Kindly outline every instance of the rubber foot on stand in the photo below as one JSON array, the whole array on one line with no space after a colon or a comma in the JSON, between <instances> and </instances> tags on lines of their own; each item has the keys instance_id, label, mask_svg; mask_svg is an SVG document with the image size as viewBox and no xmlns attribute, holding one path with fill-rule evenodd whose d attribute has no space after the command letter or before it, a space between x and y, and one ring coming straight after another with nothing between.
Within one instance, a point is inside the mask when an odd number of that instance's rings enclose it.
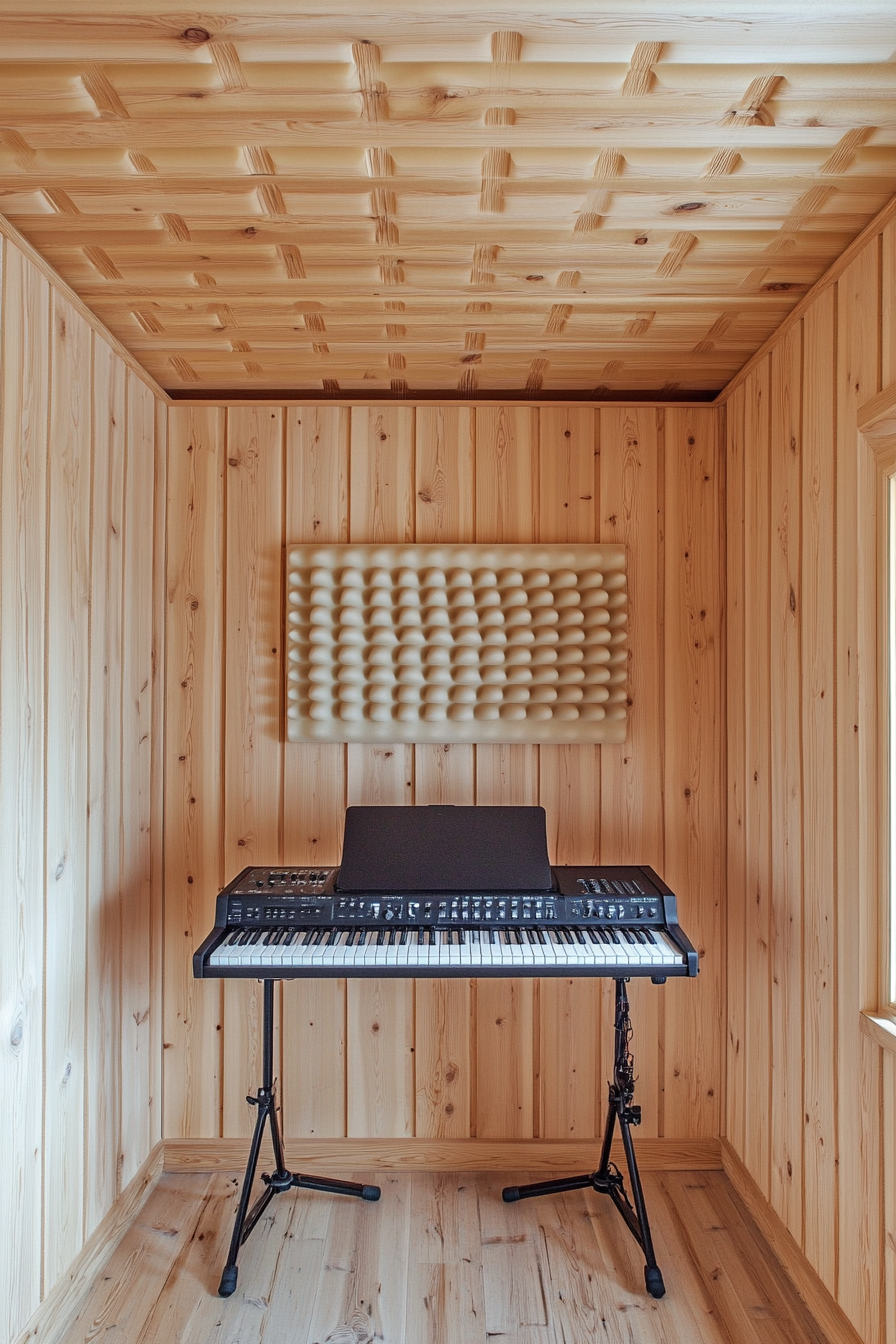
<instances>
[{"instance_id":1,"label":"rubber foot on stand","mask_svg":"<svg viewBox=\"0 0 896 1344\"><path fill-rule=\"evenodd\" d=\"M381 1195L381 1191L380 1187L373 1185L364 1185L361 1192L361 1198L366 1201L375 1202L379 1200Z\"/></svg>"},{"instance_id":2,"label":"rubber foot on stand","mask_svg":"<svg viewBox=\"0 0 896 1344\"><path fill-rule=\"evenodd\" d=\"M657 1266L645 1266L645 1282L648 1293L654 1298L662 1298L665 1294L665 1287L661 1271Z\"/></svg>"},{"instance_id":3,"label":"rubber foot on stand","mask_svg":"<svg viewBox=\"0 0 896 1344\"><path fill-rule=\"evenodd\" d=\"M520 1197L519 1187L505 1187L502 1192L502 1198L504 1202L509 1203L519 1201Z\"/></svg>"},{"instance_id":4,"label":"rubber foot on stand","mask_svg":"<svg viewBox=\"0 0 896 1344\"><path fill-rule=\"evenodd\" d=\"M238 1270L238 1266L227 1266L223 1271L219 1288L218 1295L222 1297L228 1297L234 1293L237 1284Z\"/></svg>"}]
</instances>

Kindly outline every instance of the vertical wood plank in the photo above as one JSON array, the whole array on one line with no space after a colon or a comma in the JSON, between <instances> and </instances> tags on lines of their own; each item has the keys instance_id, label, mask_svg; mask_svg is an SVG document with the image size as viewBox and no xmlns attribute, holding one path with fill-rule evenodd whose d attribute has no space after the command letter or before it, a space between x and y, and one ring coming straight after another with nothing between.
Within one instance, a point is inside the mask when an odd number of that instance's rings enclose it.
<instances>
[{"instance_id":1,"label":"vertical wood plank","mask_svg":"<svg viewBox=\"0 0 896 1344\"><path fill-rule=\"evenodd\" d=\"M85 1207L84 1144L87 887L87 835L90 569L91 404L92 333L80 316L56 293L52 303L47 632L47 705L46 846L47 884L45 988L44 1197L44 1271L47 1283L55 1283L83 1244Z\"/></svg>"},{"instance_id":2,"label":"vertical wood plank","mask_svg":"<svg viewBox=\"0 0 896 1344\"><path fill-rule=\"evenodd\" d=\"M800 658L801 583L800 579L802 434L802 325L797 323L784 334L771 355L771 442L770 673L774 693L771 698L772 916L771 968L772 972L772 1136L771 1203L800 1245L803 1238L802 1140L803 1128L803 953Z\"/></svg>"},{"instance_id":3,"label":"vertical wood plank","mask_svg":"<svg viewBox=\"0 0 896 1344\"><path fill-rule=\"evenodd\" d=\"M769 957L770 929L770 763L769 580L770 550L769 498L769 361L765 359L745 382L744 442L745 446L744 509L744 623L747 634L743 669L745 710L744 725L747 764L744 809L746 908L745 975L749 990L744 1039L747 1090L751 1099L751 1120L745 1133L744 1162L767 1198L770 1194L770 980Z\"/></svg>"},{"instance_id":4,"label":"vertical wood plank","mask_svg":"<svg viewBox=\"0 0 896 1344\"><path fill-rule=\"evenodd\" d=\"M90 682L88 755L89 801L87 816L88 861L86 1192L86 1234L91 1234L117 1195L122 1095L132 1084L123 1076L122 1025L120 1016L122 919L120 885L124 814L122 781L122 661L125 642L123 623L124 517L127 453L126 368L104 341L95 341L93 377L93 463L90 598Z\"/></svg>"},{"instance_id":5,"label":"vertical wood plank","mask_svg":"<svg viewBox=\"0 0 896 1344\"><path fill-rule=\"evenodd\" d=\"M350 500L350 540L354 542L391 544L414 540L415 518L414 495L414 411L409 406L353 407L351 413L350 450L351 495Z\"/></svg>"},{"instance_id":6,"label":"vertical wood plank","mask_svg":"<svg viewBox=\"0 0 896 1344\"><path fill-rule=\"evenodd\" d=\"M532 1138L535 1126L535 983L532 979L483 978L475 982L476 1037L475 1041L476 1085L475 1135L479 1138ZM536 805L538 800L537 749L517 744L477 747L477 805Z\"/></svg>"},{"instance_id":7,"label":"vertical wood plank","mask_svg":"<svg viewBox=\"0 0 896 1344\"><path fill-rule=\"evenodd\" d=\"M415 1110L413 982L408 980L348 980L347 1011L347 1132L350 1137L409 1137L414 1135Z\"/></svg>"},{"instance_id":8,"label":"vertical wood plank","mask_svg":"<svg viewBox=\"0 0 896 1344\"><path fill-rule=\"evenodd\" d=\"M630 713L626 743L601 747L601 861L605 863L649 863L662 873L664 857L662 792L663 663L657 641L663 630L663 474L662 447L655 410L605 408L601 413L601 540L625 545L627 554L627 581L629 597L629 655L628 674Z\"/></svg>"},{"instance_id":9,"label":"vertical wood plank","mask_svg":"<svg viewBox=\"0 0 896 1344\"><path fill-rule=\"evenodd\" d=\"M884 1196L884 1318L882 1338L888 1340L896 1338L896 1054L883 1051L881 1060L882 1076L882 1185Z\"/></svg>"},{"instance_id":10,"label":"vertical wood plank","mask_svg":"<svg viewBox=\"0 0 896 1344\"><path fill-rule=\"evenodd\" d=\"M471 1118L471 981L464 979L434 979L415 981L415 1015L416 1133L418 1137L449 1138L469 1137Z\"/></svg>"},{"instance_id":11,"label":"vertical wood plank","mask_svg":"<svg viewBox=\"0 0 896 1344\"><path fill-rule=\"evenodd\" d=\"M44 805L45 700L44 696L50 295L48 283L14 246L3 240L0 345L0 611L3 623L0 650L0 794L5 802L0 811L0 1002L4 1047L0 1052L0 1093L3 1097L7 1139L0 1149L0 1202L8 1230L0 1254L0 1334L13 1339L37 1307L41 1298L43 1021L44 901Z\"/></svg>"},{"instance_id":12,"label":"vertical wood plank","mask_svg":"<svg viewBox=\"0 0 896 1344\"><path fill-rule=\"evenodd\" d=\"M803 451L801 602L804 828L805 837L803 871L805 899L804 958L804 1148L805 1254L828 1286L836 1282L837 1187L835 966L836 904L835 760L834 577L835 288L820 294L804 316Z\"/></svg>"},{"instance_id":13,"label":"vertical wood plank","mask_svg":"<svg viewBox=\"0 0 896 1344\"><path fill-rule=\"evenodd\" d=\"M876 678L876 657L867 647L860 611L866 595L860 586L860 554L863 538L875 530L860 484L857 409L879 390L879 274L877 245L865 248L838 281L838 319L836 529L837 847L837 969L839 1241L838 1300L864 1339L874 1340L879 1329L880 1255L879 1183L874 1158L879 1121L877 1096L869 1085L857 1018L868 989L867 944L869 909L878 905L868 881L868 849L876 858L876 844L869 834L864 754L866 736L873 723L864 712L865 677Z\"/></svg>"},{"instance_id":14,"label":"vertical wood plank","mask_svg":"<svg viewBox=\"0 0 896 1344\"><path fill-rule=\"evenodd\" d=\"M595 864L600 862L601 826L601 779L602 747L594 744L542 744L539 748L539 798L546 811L548 846L552 864Z\"/></svg>"},{"instance_id":15,"label":"vertical wood plank","mask_svg":"<svg viewBox=\"0 0 896 1344\"><path fill-rule=\"evenodd\" d=\"M480 744L476 749L476 803L482 806L532 806L538 804L538 749L524 744L500 744L484 746Z\"/></svg>"},{"instance_id":16,"label":"vertical wood plank","mask_svg":"<svg viewBox=\"0 0 896 1344\"><path fill-rule=\"evenodd\" d=\"M472 805L474 801L475 778L474 745L461 743L449 744L424 743L414 745L414 800L416 805L445 804Z\"/></svg>"},{"instance_id":17,"label":"vertical wood plank","mask_svg":"<svg viewBox=\"0 0 896 1344\"><path fill-rule=\"evenodd\" d=\"M541 407L539 415L539 501L538 540L543 543L591 543L595 540L598 512L598 434L597 413L589 407ZM550 851L553 863L598 863L600 824L600 747L571 745L542 746L539 751L539 798L546 810Z\"/></svg>"},{"instance_id":18,"label":"vertical wood plank","mask_svg":"<svg viewBox=\"0 0 896 1344\"><path fill-rule=\"evenodd\" d=\"M283 985L283 1053L288 1063L283 1072L283 1112L285 1132L291 1136L340 1137L346 1134L346 984L344 980L299 981ZM344 407L295 407L286 411L285 544L316 541L342 543L348 540L349 414ZM342 744L286 743L284 749L283 820L283 862L328 866L339 862L345 809L345 748Z\"/></svg>"},{"instance_id":19,"label":"vertical wood plank","mask_svg":"<svg viewBox=\"0 0 896 1344\"><path fill-rule=\"evenodd\" d=\"M598 512L597 499L596 462L598 455L598 413L591 407L544 406L539 410L538 540L543 543L585 543L594 541Z\"/></svg>"},{"instance_id":20,"label":"vertical wood plank","mask_svg":"<svg viewBox=\"0 0 896 1344\"><path fill-rule=\"evenodd\" d=\"M153 1109L154 1055L162 1043L153 1026L152 957L154 938L162 933L152 918L151 851L153 820L152 776L153 702L153 606L147 600L148 576L154 573L154 514L159 497L155 493L155 411L153 395L139 379L129 373L127 405L128 454L124 538L124 599L122 675L122 779L123 839L120 882L122 905L122 978L121 1033L124 1083L121 1102L120 1181L122 1188L134 1175L154 1144ZM162 588L165 576L160 572L154 576Z\"/></svg>"},{"instance_id":21,"label":"vertical wood plank","mask_svg":"<svg viewBox=\"0 0 896 1344\"><path fill-rule=\"evenodd\" d=\"M739 1155L743 1158L750 1107L746 1076L746 1045L747 985L745 970L745 950L747 941L745 808L746 752L742 671L746 654L746 632L744 618L744 578L746 539L744 529L744 474L747 449L744 434L745 388L741 383L726 405L727 462L726 469L727 518L727 653L728 697L727 738L728 778L728 894L726 955L728 983L726 1102L726 1134Z\"/></svg>"},{"instance_id":22,"label":"vertical wood plank","mask_svg":"<svg viewBox=\"0 0 896 1344\"><path fill-rule=\"evenodd\" d=\"M896 222L891 220L885 227L880 238L881 250L881 388L887 388L896 383Z\"/></svg>"},{"instance_id":23,"label":"vertical wood plank","mask_svg":"<svg viewBox=\"0 0 896 1344\"><path fill-rule=\"evenodd\" d=\"M664 628L663 475L663 422L654 409L605 408L601 412L600 497L600 540L626 545L629 606L628 697L631 703L626 743L601 746L601 863L648 863L665 876L663 817L663 667L662 633ZM663 1054L665 993L648 983L632 982L630 997L637 1034L639 1093L645 1134L663 1133L663 1098L661 1064ZM607 994L604 1034L608 1058L613 1016L612 998ZM690 892L681 891L681 917L686 927L690 926Z\"/></svg>"},{"instance_id":24,"label":"vertical wood plank","mask_svg":"<svg viewBox=\"0 0 896 1344\"><path fill-rule=\"evenodd\" d=\"M192 979L191 952L214 922L214 899L222 883L222 709L224 533L223 521L224 413L216 408L171 407L169 414L167 585L166 857L165 874L164 1132L169 1136L212 1137L220 1133L222 995L219 981Z\"/></svg>"},{"instance_id":25,"label":"vertical wood plank","mask_svg":"<svg viewBox=\"0 0 896 1344\"><path fill-rule=\"evenodd\" d=\"M470 1134L472 997L470 980L420 980L415 981L416 1134L421 1137L466 1137ZM418 407L415 426L416 536L417 543L461 543L474 538L475 488L474 455L475 411L469 406ZM417 744L414 748L414 803L418 806L433 804L473 804L475 792L475 748L468 744Z\"/></svg>"},{"instance_id":26,"label":"vertical wood plank","mask_svg":"<svg viewBox=\"0 0 896 1344\"><path fill-rule=\"evenodd\" d=\"M538 410L530 407L489 405L476 407L476 498L475 533L477 542L520 543L534 540L538 534Z\"/></svg>"},{"instance_id":27,"label":"vertical wood plank","mask_svg":"<svg viewBox=\"0 0 896 1344\"><path fill-rule=\"evenodd\" d=\"M538 983L538 1133L545 1138L579 1138L593 1136L600 1124L598 1086L601 1045L601 982L551 977ZM538 541L549 543L593 543L598 515L597 455L598 447L597 413L591 407L542 407L539 412L539 438ZM600 830L600 746L568 744L539 747L539 801L546 808L549 848L553 863L594 863L599 861Z\"/></svg>"},{"instance_id":28,"label":"vertical wood plank","mask_svg":"<svg viewBox=\"0 0 896 1344\"><path fill-rule=\"evenodd\" d=\"M517 981L489 978L476 982L476 1095L475 1132L478 1137L526 1137L534 1134L535 1014L535 985L530 979ZM476 540L501 543L533 541L537 535L538 412L532 407L478 406L476 414ZM538 747L519 745L481 745L476 748L476 804L535 804L538 800Z\"/></svg>"},{"instance_id":29,"label":"vertical wood plank","mask_svg":"<svg viewBox=\"0 0 896 1344\"><path fill-rule=\"evenodd\" d=\"M671 980L666 987L665 1083L664 1120L668 1133L706 1137L718 1133L723 1036L724 969L718 949L724 947L721 902L725 869L724 764L724 722L721 681L725 634L723 616L724 554L721 507L724 471L716 415L709 410L666 410L665 522L666 528L664 666L667 691L665 707L665 870L671 887L686 896L689 932L704 956L699 984Z\"/></svg>"},{"instance_id":30,"label":"vertical wood plank","mask_svg":"<svg viewBox=\"0 0 896 1344\"><path fill-rule=\"evenodd\" d=\"M466 1137L470 1134L472 1001L470 980L440 979L415 981L416 1134L420 1137ZM474 747L466 744L419 744L414 747L414 801L417 806L435 804L471 805L474 801Z\"/></svg>"},{"instance_id":31,"label":"vertical wood plank","mask_svg":"<svg viewBox=\"0 0 896 1344\"><path fill-rule=\"evenodd\" d=\"M414 1133L416 1107L414 1072L414 985L412 981L351 979L347 983L347 1126L349 1135L409 1135ZM388 406L352 409L350 436L350 541L391 544L413 540L415 523L414 475L414 410L408 407ZM346 754L348 804L413 804L413 748L410 744L380 745L349 744Z\"/></svg>"},{"instance_id":32,"label":"vertical wood plank","mask_svg":"<svg viewBox=\"0 0 896 1344\"><path fill-rule=\"evenodd\" d=\"M415 441L415 528L417 543L463 543L474 539L474 452L475 412L469 406L420 406L416 412Z\"/></svg>"},{"instance_id":33,"label":"vertical wood plank","mask_svg":"<svg viewBox=\"0 0 896 1344\"><path fill-rule=\"evenodd\" d=\"M347 981L347 1133L354 1137L413 1136L416 1110L414 1071L414 981L351 979ZM350 743L347 754L348 804L399 805L413 801L413 749L410 745L372 746Z\"/></svg>"},{"instance_id":34,"label":"vertical wood plank","mask_svg":"<svg viewBox=\"0 0 896 1344\"><path fill-rule=\"evenodd\" d=\"M279 822L281 781L280 711L283 442L283 415L279 407L229 407L226 428L226 561L224 631L225 677L224 736L224 873L227 881L247 865L279 862ZM237 980L224 982L223 1132L226 1136L251 1134L255 1116L244 1099L258 1087L261 1074L262 1003L259 982Z\"/></svg>"},{"instance_id":35,"label":"vertical wood plank","mask_svg":"<svg viewBox=\"0 0 896 1344\"><path fill-rule=\"evenodd\" d=\"M152 549L153 598L151 607L152 635L151 662L151 712L152 720L151 755L150 904L150 989L151 1067L150 1122L152 1143L159 1141L162 1135L162 1091L164 1044L163 979L164 926L164 841L165 789L167 564L166 559L168 433L168 407L158 402L154 406L155 420L153 491L154 507Z\"/></svg>"}]
</instances>

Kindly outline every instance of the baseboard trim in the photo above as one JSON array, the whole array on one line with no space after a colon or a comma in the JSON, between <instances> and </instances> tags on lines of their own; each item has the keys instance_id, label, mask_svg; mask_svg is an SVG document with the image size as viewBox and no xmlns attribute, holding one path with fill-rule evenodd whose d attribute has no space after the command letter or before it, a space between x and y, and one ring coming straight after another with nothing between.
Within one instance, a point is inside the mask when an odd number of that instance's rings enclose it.
<instances>
[{"instance_id":1,"label":"baseboard trim","mask_svg":"<svg viewBox=\"0 0 896 1344\"><path fill-rule=\"evenodd\" d=\"M165 1146L160 1140L154 1147L147 1158L85 1243L67 1271L53 1286L17 1339L15 1344L52 1344L62 1336L79 1307L82 1296L86 1293L103 1263L116 1249L129 1229L163 1173Z\"/></svg>"},{"instance_id":2,"label":"baseboard trim","mask_svg":"<svg viewBox=\"0 0 896 1344\"><path fill-rule=\"evenodd\" d=\"M787 1276L832 1344L865 1344L861 1337L773 1208L728 1140L722 1139L720 1144L723 1169Z\"/></svg>"},{"instance_id":3,"label":"baseboard trim","mask_svg":"<svg viewBox=\"0 0 896 1344\"><path fill-rule=\"evenodd\" d=\"M342 1173L358 1170L474 1171L541 1171L572 1174L593 1169L599 1160L600 1139L571 1141L529 1140L502 1141L475 1139L329 1139L297 1138L284 1140L287 1167L294 1170L308 1166L322 1172ZM239 1170L247 1161L249 1139L166 1139L163 1165L167 1171L192 1171ZM719 1139L683 1140L640 1138L636 1137L636 1154L641 1170L669 1170L722 1169ZM271 1162L270 1145L262 1160ZM621 1151L613 1156L620 1163L624 1161Z\"/></svg>"}]
</instances>

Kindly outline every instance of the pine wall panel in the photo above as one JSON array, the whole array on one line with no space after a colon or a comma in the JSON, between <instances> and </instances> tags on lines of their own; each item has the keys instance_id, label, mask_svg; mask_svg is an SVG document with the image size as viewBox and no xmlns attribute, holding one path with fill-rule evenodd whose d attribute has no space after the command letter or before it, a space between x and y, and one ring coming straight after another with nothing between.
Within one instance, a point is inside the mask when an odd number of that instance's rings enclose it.
<instances>
[{"instance_id":1,"label":"pine wall panel","mask_svg":"<svg viewBox=\"0 0 896 1344\"><path fill-rule=\"evenodd\" d=\"M154 689L158 627L154 628L152 584L164 574L155 536L156 416L152 392L14 244L1 239L2 291L0 338L0 619L0 1093L8 1126L0 1152L0 1201L5 1230L0 1242L0 1335L13 1339L59 1279L161 1136L157 1060L161 1054L161 1005L158 993L159 925L152 912L153 832L161 833L161 796L153 793Z\"/></svg>"},{"instance_id":2,"label":"pine wall panel","mask_svg":"<svg viewBox=\"0 0 896 1344\"><path fill-rule=\"evenodd\" d=\"M878 647L882 574L876 544L877 481L872 450L857 432L859 408L896 379L896 312L892 299L896 230L891 222L867 244L743 376L727 400L728 690L728 965L727 1136L754 1179L867 1344L893 1339L894 1297L892 1226L894 1071L885 1051L860 1028L860 1011L878 1009L881 929L882 836L887 826L881 784L880 651Z\"/></svg>"},{"instance_id":3,"label":"pine wall panel","mask_svg":"<svg viewBox=\"0 0 896 1344\"><path fill-rule=\"evenodd\" d=\"M258 997L255 985L192 981L190 955L211 924L217 887L249 862L336 863L347 803L540 803L546 807L552 857L559 862L649 862L678 886L683 923L705 954L697 983L634 986L639 1087L647 1134L679 1138L717 1135L723 1084L724 662L723 590L725 559L721 417L713 409L383 405L169 409L168 497L164 1131L171 1137L243 1136L252 1117L243 1098L258 1076ZM632 730L621 746L287 744L282 704L283 567L286 546L306 541L624 541L630 549ZM600 982L481 979L473 982L287 982L278 996L284 1123L288 1136L581 1138L599 1133L609 1064L609 986Z\"/></svg>"}]
</instances>

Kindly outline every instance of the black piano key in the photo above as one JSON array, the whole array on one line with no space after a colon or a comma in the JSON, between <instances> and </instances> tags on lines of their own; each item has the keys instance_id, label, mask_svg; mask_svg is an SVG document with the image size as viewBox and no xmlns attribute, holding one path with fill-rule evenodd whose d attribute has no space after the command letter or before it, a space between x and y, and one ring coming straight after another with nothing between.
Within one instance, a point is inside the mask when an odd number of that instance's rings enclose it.
<instances>
[{"instance_id":1,"label":"black piano key","mask_svg":"<svg viewBox=\"0 0 896 1344\"><path fill-rule=\"evenodd\" d=\"M326 941L328 946L334 946L339 940L341 931L335 928L330 931L329 936Z\"/></svg>"}]
</instances>

